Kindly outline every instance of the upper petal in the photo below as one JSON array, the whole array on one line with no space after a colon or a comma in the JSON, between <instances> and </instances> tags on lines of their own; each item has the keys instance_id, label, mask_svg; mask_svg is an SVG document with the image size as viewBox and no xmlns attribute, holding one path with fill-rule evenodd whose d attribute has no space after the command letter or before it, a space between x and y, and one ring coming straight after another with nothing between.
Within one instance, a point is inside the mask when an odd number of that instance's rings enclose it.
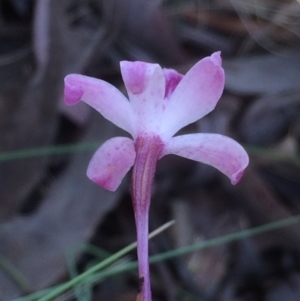
<instances>
[{"instance_id":1,"label":"upper petal","mask_svg":"<svg viewBox=\"0 0 300 301\"><path fill-rule=\"evenodd\" d=\"M163 110L163 102L165 91L165 78L162 69L158 64L154 64L142 62L133 62L123 61L120 63L121 67L121 71L124 83L136 117L138 132L157 132L160 127L161 118Z\"/></svg>"},{"instance_id":2,"label":"upper petal","mask_svg":"<svg viewBox=\"0 0 300 301\"><path fill-rule=\"evenodd\" d=\"M164 155L169 154L174 154L210 165L214 167L229 177L232 184L236 184L241 179L244 170L247 166L249 162L249 158L248 155L242 146L234 140L228 137L218 134L191 134L187 135L177 136L169 140L165 147Z\"/></svg>"},{"instance_id":3,"label":"upper petal","mask_svg":"<svg viewBox=\"0 0 300 301\"><path fill-rule=\"evenodd\" d=\"M134 141L128 138L124 137L115 137L105 142L96 152L92 158L89 164L87 172L87 176L93 181L100 186L106 189L111 191L115 191L118 187L126 174L130 169L133 166L136 155L134 147Z\"/></svg>"},{"instance_id":4,"label":"upper petal","mask_svg":"<svg viewBox=\"0 0 300 301\"><path fill-rule=\"evenodd\" d=\"M134 116L132 108L129 102L126 98L120 91L110 84L104 81L94 78L77 74L71 74L65 77L65 84L64 97L66 105L73 105L81 100L85 102L102 114L107 119L126 131L135 136Z\"/></svg>"},{"instance_id":5,"label":"upper petal","mask_svg":"<svg viewBox=\"0 0 300 301\"><path fill-rule=\"evenodd\" d=\"M172 69L168 69L164 68L163 70L166 82L165 97L165 99L169 99L179 83L182 80L183 76L183 75Z\"/></svg>"},{"instance_id":6,"label":"upper petal","mask_svg":"<svg viewBox=\"0 0 300 301\"><path fill-rule=\"evenodd\" d=\"M199 119L207 114L214 109L223 91L224 85L224 71L221 65L221 61L220 52L217 52L212 55L203 59L191 68L179 83L169 100L163 115L162 124L162 130L166 137L171 137L181 128Z\"/></svg>"}]
</instances>

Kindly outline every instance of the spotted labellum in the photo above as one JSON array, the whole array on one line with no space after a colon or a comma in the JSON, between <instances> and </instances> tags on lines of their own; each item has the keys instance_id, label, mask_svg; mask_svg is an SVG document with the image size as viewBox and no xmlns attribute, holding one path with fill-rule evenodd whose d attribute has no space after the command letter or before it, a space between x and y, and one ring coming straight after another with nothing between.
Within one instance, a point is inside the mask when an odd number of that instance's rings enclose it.
<instances>
[{"instance_id":1,"label":"spotted labellum","mask_svg":"<svg viewBox=\"0 0 300 301\"><path fill-rule=\"evenodd\" d=\"M139 274L142 283L141 290L141 299L145 301L151 301L151 296L148 254L148 220L151 197L151 190L157 161L166 155L173 154L213 166L227 176L234 185L240 180L249 161L248 155L242 146L232 139L223 135L199 133L173 136L183 127L200 119L213 110L221 96L224 86L224 72L220 52L216 52L209 57L204 58L194 65L184 76L171 69L162 69L159 65L139 61L135 62L124 61L120 63L122 76L127 92L129 100L117 89L105 81L78 74L70 74L65 79L65 104L73 105L82 100L95 109L107 119L130 134L132 139L125 137L117 137L109 139L95 153L88 167L87 174L90 179L102 187L111 191L115 191L128 171L133 167L131 187L133 204L137 231Z\"/></svg>"}]
</instances>

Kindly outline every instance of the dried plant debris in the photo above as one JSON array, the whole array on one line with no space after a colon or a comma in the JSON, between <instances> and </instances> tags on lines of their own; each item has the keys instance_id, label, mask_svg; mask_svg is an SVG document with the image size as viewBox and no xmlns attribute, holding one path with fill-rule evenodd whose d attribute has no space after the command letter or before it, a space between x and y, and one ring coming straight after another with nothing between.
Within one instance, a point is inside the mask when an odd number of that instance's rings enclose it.
<instances>
[{"instance_id":1,"label":"dried plant debris","mask_svg":"<svg viewBox=\"0 0 300 301\"><path fill-rule=\"evenodd\" d=\"M226 71L226 88L233 93L236 93L242 95L250 95L273 94L293 90L299 90L300 58L299 51L293 51L281 56L272 54L256 55L249 57L234 58L234 59L224 61L224 67Z\"/></svg>"},{"instance_id":2,"label":"dried plant debris","mask_svg":"<svg viewBox=\"0 0 300 301\"><path fill-rule=\"evenodd\" d=\"M253 145L271 146L272 145L278 144L285 139L288 135L292 138L295 132L293 129L300 113L300 91L288 90L290 92L280 93L270 93L272 94L257 99L250 104L241 120L239 128L240 137L245 143Z\"/></svg>"},{"instance_id":3,"label":"dried plant debris","mask_svg":"<svg viewBox=\"0 0 300 301\"><path fill-rule=\"evenodd\" d=\"M74 156L72 162L64 172L55 179L48 189L47 194L39 208L28 216L12 219L5 224L5 228L0 232L0 252L26 279L31 290L36 291L54 283L66 273L66 257L68 253L80 246L83 242L90 239L97 225L109 210L113 208L119 199L122 189L116 194L111 194L100 189L87 180L85 174L86 165L92 155L89 153L84 155L80 154ZM21 295L22 291L8 276L3 270L0 275L0 300L11 300ZM90 141L98 138L98 129L104 124L97 117L90 127L83 141Z\"/></svg>"}]
</instances>

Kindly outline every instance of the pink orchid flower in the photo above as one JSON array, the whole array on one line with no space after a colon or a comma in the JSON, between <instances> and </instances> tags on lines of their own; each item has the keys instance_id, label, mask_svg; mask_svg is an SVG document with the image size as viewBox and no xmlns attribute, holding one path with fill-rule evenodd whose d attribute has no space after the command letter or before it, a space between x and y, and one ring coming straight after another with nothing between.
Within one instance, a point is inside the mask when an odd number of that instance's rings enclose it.
<instances>
[{"instance_id":1,"label":"pink orchid flower","mask_svg":"<svg viewBox=\"0 0 300 301\"><path fill-rule=\"evenodd\" d=\"M220 52L216 52L209 57L204 58L191 68L184 77L172 69L162 69L159 65L142 62L121 62L121 71L130 102L119 90L110 84L101 80L77 74L70 74L65 79L65 104L73 105L82 100L98 111L107 119L130 134L134 138L118 137L112 138L105 142L95 153L88 167L87 174L90 179L107 190L115 191L128 171L133 165L132 182L132 195L137 231L139 271L141 285L141 296L143 301L150 301L151 297L148 255L148 217L151 195L151 190L157 161L167 154L175 154L190 159L208 164L216 168L230 178L232 184L236 184L240 179L249 161L248 155L241 145L232 139L218 134L204 134L200 133L183 135L173 137L181 128L200 119L214 109L223 91L224 85L224 71L221 66Z\"/></svg>"}]
</instances>

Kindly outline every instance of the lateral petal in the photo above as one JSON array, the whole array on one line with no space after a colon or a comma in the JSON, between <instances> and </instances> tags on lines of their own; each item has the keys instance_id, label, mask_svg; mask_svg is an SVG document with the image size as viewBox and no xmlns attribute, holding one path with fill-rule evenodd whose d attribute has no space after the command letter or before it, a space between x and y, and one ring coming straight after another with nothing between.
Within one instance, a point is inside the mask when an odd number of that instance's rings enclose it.
<instances>
[{"instance_id":1,"label":"lateral petal","mask_svg":"<svg viewBox=\"0 0 300 301\"><path fill-rule=\"evenodd\" d=\"M237 183L241 179L244 170L247 166L249 162L249 158L248 155L242 146L234 140L228 137L218 134L187 134L189 135L175 136L166 143L165 150L163 155L174 154L210 165L214 167L229 177L233 185Z\"/></svg>"},{"instance_id":2,"label":"lateral petal","mask_svg":"<svg viewBox=\"0 0 300 301\"><path fill-rule=\"evenodd\" d=\"M161 118L163 110L163 103L165 92L165 87L166 83L163 71L159 65L137 61L137 62L122 61L120 64L123 80L128 93L128 96L132 105L136 118L138 132L146 132L157 133L160 128Z\"/></svg>"},{"instance_id":3,"label":"lateral petal","mask_svg":"<svg viewBox=\"0 0 300 301\"><path fill-rule=\"evenodd\" d=\"M65 77L65 82L64 97L66 105L73 105L82 100L95 109L107 119L119 127L135 136L134 116L132 108L129 102L126 98L120 91L110 84L102 80L78 74L71 74Z\"/></svg>"},{"instance_id":4,"label":"lateral petal","mask_svg":"<svg viewBox=\"0 0 300 301\"><path fill-rule=\"evenodd\" d=\"M116 137L106 141L96 152L93 156L90 162L87 171L87 177L100 186L106 189L111 191L115 191L118 187L126 174L130 169L133 165L135 160L136 154L133 140L125 137Z\"/></svg>"},{"instance_id":5,"label":"lateral petal","mask_svg":"<svg viewBox=\"0 0 300 301\"><path fill-rule=\"evenodd\" d=\"M223 91L224 85L224 71L221 65L221 61L220 52L216 52L209 57L204 58L191 68L178 84L166 106L163 116L162 123L162 130L166 137L172 137L178 130L187 125L198 120L210 112L214 109Z\"/></svg>"}]
</instances>

